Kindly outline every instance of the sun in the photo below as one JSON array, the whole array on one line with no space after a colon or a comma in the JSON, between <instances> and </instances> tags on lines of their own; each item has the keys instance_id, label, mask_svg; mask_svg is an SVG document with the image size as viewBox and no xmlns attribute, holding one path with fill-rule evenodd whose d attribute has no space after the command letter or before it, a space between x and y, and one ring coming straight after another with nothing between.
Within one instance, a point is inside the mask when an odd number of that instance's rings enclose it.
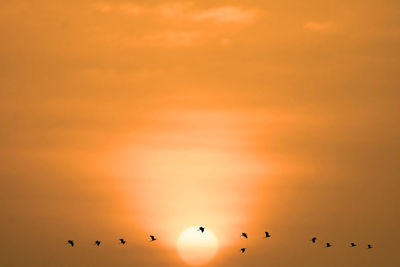
<instances>
[{"instance_id":1,"label":"sun","mask_svg":"<svg viewBox=\"0 0 400 267\"><path fill-rule=\"evenodd\" d=\"M215 236L212 231L206 228L204 232L199 231L199 226L192 226L183 231L179 237L177 241L177 247L180 257L187 263L191 265L201 265L207 263L214 258L217 252L218 248L218 242Z\"/></svg>"}]
</instances>

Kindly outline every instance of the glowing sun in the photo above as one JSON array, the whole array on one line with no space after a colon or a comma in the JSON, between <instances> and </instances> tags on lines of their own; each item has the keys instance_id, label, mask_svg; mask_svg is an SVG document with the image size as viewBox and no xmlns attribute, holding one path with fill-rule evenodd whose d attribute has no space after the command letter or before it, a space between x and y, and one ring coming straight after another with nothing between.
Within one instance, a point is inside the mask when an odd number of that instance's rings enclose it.
<instances>
[{"instance_id":1,"label":"glowing sun","mask_svg":"<svg viewBox=\"0 0 400 267\"><path fill-rule=\"evenodd\" d=\"M205 264L214 258L217 252L218 248L218 243L216 238L214 234L210 230L206 228L204 232L199 231L199 226L192 226L183 231L179 237L177 241L177 247L180 257L187 263L193 265L200 265Z\"/></svg>"}]
</instances>

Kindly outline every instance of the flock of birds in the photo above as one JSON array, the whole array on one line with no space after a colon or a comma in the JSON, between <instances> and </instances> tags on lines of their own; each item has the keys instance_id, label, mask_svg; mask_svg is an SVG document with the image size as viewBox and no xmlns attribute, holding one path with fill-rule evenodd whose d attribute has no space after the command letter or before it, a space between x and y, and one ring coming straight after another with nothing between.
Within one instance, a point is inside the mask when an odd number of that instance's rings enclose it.
<instances>
[{"instance_id":1,"label":"flock of birds","mask_svg":"<svg viewBox=\"0 0 400 267\"><path fill-rule=\"evenodd\" d=\"M75 241L73 240L68 240L66 243L66 244L71 246L72 247L76 246L75 245ZM119 242L123 245L125 245L127 241L125 239L121 238L120 237ZM98 240L96 240L93 245L96 246L100 246L102 241ZM151 241L155 241L158 240L154 237L156 236L150 235L151 240L149 241L153 242Z\"/></svg>"},{"instance_id":2,"label":"flock of birds","mask_svg":"<svg viewBox=\"0 0 400 267\"><path fill-rule=\"evenodd\" d=\"M269 232L265 232L265 238L270 238L271 236ZM312 243L316 243L317 239L317 237L313 237L311 240ZM247 233L244 233L244 232L240 235L247 239L248 237ZM352 242L350 243L350 247L356 247L357 245L356 243ZM332 245L331 243L327 242L325 246L327 248L331 247ZM245 254L246 248L241 248L241 252ZM370 244L368 244L367 247L367 249L372 249L372 245Z\"/></svg>"},{"instance_id":3,"label":"flock of birds","mask_svg":"<svg viewBox=\"0 0 400 267\"><path fill-rule=\"evenodd\" d=\"M75 243L73 240L68 240L66 244L72 246L70 247L74 247ZM149 241L152 242L157 240L155 236L151 235L150 236L149 235L150 239ZM126 240L122 238L120 238L119 241L122 244L120 245L124 245L126 244ZM102 241L96 240L93 245L98 246L100 246L101 242ZM203 233L204 233L205 229L205 227L201 226L197 229ZM270 238L271 236L269 232L265 232L265 237L263 238ZM313 237L311 240L312 243L316 243L317 241L317 237ZM241 235L241 237L248 238L248 234L244 232ZM350 247L356 247L357 245L356 243L352 242L350 243ZM328 248L332 246L332 244L328 242L325 245L326 248ZM246 249L247 248L242 248L240 249L241 253L245 253ZM368 249L372 249L372 245L368 243L367 248Z\"/></svg>"}]
</instances>

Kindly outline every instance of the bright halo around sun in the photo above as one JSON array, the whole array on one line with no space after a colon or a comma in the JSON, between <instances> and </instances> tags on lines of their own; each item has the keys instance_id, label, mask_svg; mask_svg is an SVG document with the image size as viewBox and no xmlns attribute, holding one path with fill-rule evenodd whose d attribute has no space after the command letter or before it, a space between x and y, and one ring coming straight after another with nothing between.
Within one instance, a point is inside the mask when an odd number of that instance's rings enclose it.
<instances>
[{"instance_id":1,"label":"bright halo around sun","mask_svg":"<svg viewBox=\"0 0 400 267\"><path fill-rule=\"evenodd\" d=\"M218 248L218 242L214 234L208 229L206 227L204 232L199 231L199 226L192 226L183 231L179 237L177 241L177 247L180 257L187 263L191 265L202 265L207 263L214 258L217 252Z\"/></svg>"}]
</instances>

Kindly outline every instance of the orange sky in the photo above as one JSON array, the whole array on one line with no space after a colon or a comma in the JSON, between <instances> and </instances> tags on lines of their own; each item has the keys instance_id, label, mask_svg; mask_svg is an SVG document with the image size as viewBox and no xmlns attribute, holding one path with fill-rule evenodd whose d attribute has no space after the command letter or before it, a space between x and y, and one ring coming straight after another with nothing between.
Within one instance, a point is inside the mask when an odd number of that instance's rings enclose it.
<instances>
[{"instance_id":1,"label":"orange sky","mask_svg":"<svg viewBox=\"0 0 400 267\"><path fill-rule=\"evenodd\" d=\"M183 230L192 225L206 225L217 235L220 246L217 256L208 266L386 266L399 266L399 168L400 4L397 0L365 1L208 1L116 1L2 0L0 4L0 176L1 221L0 266L186 266L176 252L176 240ZM336 245L330 250L311 247L309 240L313 235ZM375 250L349 250L347 246L352 240L363 246L372 242ZM72 250L64 246L66 239L74 239L80 245ZM117 243L118 237L125 237L130 244L122 250ZM147 243L149 233L159 236L159 243ZM266 229L274 235L267 243L261 237ZM97 250L90 244L98 238L105 244ZM245 230L253 237L244 241L238 235ZM245 257L237 252L243 246L249 248Z\"/></svg>"}]
</instances>

